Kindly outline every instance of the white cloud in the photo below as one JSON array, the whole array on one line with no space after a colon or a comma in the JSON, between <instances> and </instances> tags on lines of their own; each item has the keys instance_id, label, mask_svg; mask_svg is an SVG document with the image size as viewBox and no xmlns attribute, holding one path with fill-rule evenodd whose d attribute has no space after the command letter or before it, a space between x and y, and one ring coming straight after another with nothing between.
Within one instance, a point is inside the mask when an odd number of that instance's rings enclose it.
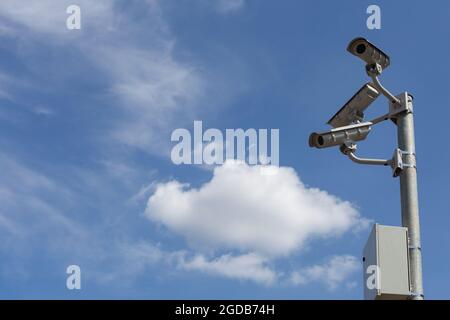
<instances>
[{"instance_id":1,"label":"white cloud","mask_svg":"<svg viewBox=\"0 0 450 320\"><path fill-rule=\"evenodd\" d=\"M145 213L148 218L164 225L171 230L185 237L195 249L223 249L240 250L244 252L253 252L267 256L275 256L286 255L305 246L308 241L318 238L338 236L351 229L365 225L367 221L361 217L352 204L318 189L305 186L292 168L283 167L277 168L252 166L228 160L223 166L215 168L211 181L196 189L175 181L159 184L154 193L149 199ZM264 175L264 169L276 170L276 174Z\"/></svg>"},{"instance_id":2,"label":"white cloud","mask_svg":"<svg viewBox=\"0 0 450 320\"><path fill-rule=\"evenodd\" d=\"M293 272L290 279L292 284L297 285L303 285L312 282L322 282L329 290L333 290L343 283L355 272L360 268L360 263L356 257L349 255L343 255L341 256L334 256L327 262L321 265L313 265ZM346 283L348 288L354 287L354 282Z\"/></svg>"},{"instance_id":3,"label":"white cloud","mask_svg":"<svg viewBox=\"0 0 450 320\"><path fill-rule=\"evenodd\" d=\"M291 272L286 277L270 265L273 260L304 248L307 243L314 239L338 236L352 229L359 229L367 225L367 220L361 217L353 205L321 190L305 187L292 168L251 166L235 161L227 161L223 166L214 168L212 180L196 189L176 181L172 181L156 185L154 193L149 198L145 214L150 219L164 225L170 230L185 237L194 251L210 251L208 255L198 253L193 256L182 255L177 265L185 270L195 270L234 279L247 280L267 285L271 285L288 277L291 284L299 285L311 282L322 282L330 289L335 288L345 281L358 267L357 258L348 255L334 256L324 265L315 265ZM241 252L238 254L224 254L216 256L210 252L218 251ZM270 170L272 174L265 174L264 170Z\"/></svg>"},{"instance_id":4,"label":"white cloud","mask_svg":"<svg viewBox=\"0 0 450 320\"><path fill-rule=\"evenodd\" d=\"M179 266L184 269L189 270L196 270L208 273L210 274L223 276L229 278L243 280L249 280L266 285L273 284L277 279L277 274L269 266L268 268L266 259L254 253L233 256L228 254L209 260L202 255L197 255L189 260L183 259Z\"/></svg>"}]
</instances>

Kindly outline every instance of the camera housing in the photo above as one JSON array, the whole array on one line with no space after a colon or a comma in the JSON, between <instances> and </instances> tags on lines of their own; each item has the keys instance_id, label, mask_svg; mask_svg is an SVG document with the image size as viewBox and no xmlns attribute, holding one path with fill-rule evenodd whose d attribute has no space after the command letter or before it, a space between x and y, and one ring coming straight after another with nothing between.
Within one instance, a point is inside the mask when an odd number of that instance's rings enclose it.
<instances>
[{"instance_id":1,"label":"camera housing","mask_svg":"<svg viewBox=\"0 0 450 320\"><path fill-rule=\"evenodd\" d=\"M364 38L359 37L352 40L347 47L347 51L365 61L367 65L373 65L377 64L381 66L382 70L386 69L390 64L390 59L388 55Z\"/></svg>"},{"instance_id":2,"label":"camera housing","mask_svg":"<svg viewBox=\"0 0 450 320\"><path fill-rule=\"evenodd\" d=\"M364 111L369 107L371 103L377 99L380 94L376 88L370 83L367 83L330 119L327 123L333 127L336 128L344 126L349 125L358 121L363 121L364 115Z\"/></svg>"},{"instance_id":3,"label":"camera housing","mask_svg":"<svg viewBox=\"0 0 450 320\"><path fill-rule=\"evenodd\" d=\"M329 131L318 133L312 133L309 138L309 146L321 149L331 147L338 146L346 143L360 141L365 139L370 132L372 124L371 122L367 122L363 123L359 123L342 127L336 128Z\"/></svg>"}]
</instances>

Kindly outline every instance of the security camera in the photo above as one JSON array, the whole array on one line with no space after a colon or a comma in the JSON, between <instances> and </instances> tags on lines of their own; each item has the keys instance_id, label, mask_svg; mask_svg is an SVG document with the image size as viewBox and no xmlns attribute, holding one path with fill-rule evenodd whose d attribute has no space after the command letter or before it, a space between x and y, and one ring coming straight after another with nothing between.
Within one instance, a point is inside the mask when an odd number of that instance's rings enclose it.
<instances>
[{"instance_id":1,"label":"security camera","mask_svg":"<svg viewBox=\"0 0 450 320\"><path fill-rule=\"evenodd\" d=\"M356 56L360 58L368 64L366 65L374 65L378 64L382 70L386 69L390 63L390 59L388 55L367 40L363 38L359 37L352 40L348 46L347 51Z\"/></svg>"},{"instance_id":2,"label":"security camera","mask_svg":"<svg viewBox=\"0 0 450 320\"><path fill-rule=\"evenodd\" d=\"M370 132L372 123L370 122L365 122L337 128L331 130L326 132L318 133L312 133L309 138L309 146L319 148L326 148L341 145L345 143L352 142L360 141L365 139Z\"/></svg>"},{"instance_id":3,"label":"security camera","mask_svg":"<svg viewBox=\"0 0 450 320\"><path fill-rule=\"evenodd\" d=\"M364 112L369 106L380 94L376 88L371 84L367 83L327 122L329 124L335 128L345 126L363 120L364 116Z\"/></svg>"}]
</instances>

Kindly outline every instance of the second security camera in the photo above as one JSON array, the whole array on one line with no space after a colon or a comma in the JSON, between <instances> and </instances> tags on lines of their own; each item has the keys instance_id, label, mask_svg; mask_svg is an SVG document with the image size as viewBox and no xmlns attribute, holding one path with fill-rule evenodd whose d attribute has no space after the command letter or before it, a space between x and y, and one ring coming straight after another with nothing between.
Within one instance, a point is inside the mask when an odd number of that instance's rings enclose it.
<instances>
[{"instance_id":1,"label":"second security camera","mask_svg":"<svg viewBox=\"0 0 450 320\"><path fill-rule=\"evenodd\" d=\"M384 70L388 67L390 63L390 59L388 55L364 38L359 37L352 40L348 46L347 51L365 61L368 65L372 65L377 64Z\"/></svg>"},{"instance_id":2,"label":"second security camera","mask_svg":"<svg viewBox=\"0 0 450 320\"><path fill-rule=\"evenodd\" d=\"M364 111L369 107L372 102L376 100L380 93L377 90L371 83L367 83L327 122L329 124L335 128L345 126L354 123L358 122L363 121L364 115Z\"/></svg>"},{"instance_id":3,"label":"second security camera","mask_svg":"<svg viewBox=\"0 0 450 320\"><path fill-rule=\"evenodd\" d=\"M312 133L309 138L309 146L321 149L341 145L348 142L354 142L364 140L370 132L372 123L370 122L366 122L364 123L360 123L338 128L326 132L318 133Z\"/></svg>"}]
</instances>

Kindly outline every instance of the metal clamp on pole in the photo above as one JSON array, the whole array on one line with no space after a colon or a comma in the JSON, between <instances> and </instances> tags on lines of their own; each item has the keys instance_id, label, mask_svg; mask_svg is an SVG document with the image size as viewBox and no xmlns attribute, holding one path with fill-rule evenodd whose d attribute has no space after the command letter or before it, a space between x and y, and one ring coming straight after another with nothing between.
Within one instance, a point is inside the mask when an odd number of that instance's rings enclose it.
<instances>
[{"instance_id":1,"label":"metal clamp on pole","mask_svg":"<svg viewBox=\"0 0 450 320\"><path fill-rule=\"evenodd\" d=\"M398 96L397 97L397 98L399 102L397 103L391 102L389 106L389 116L392 120L396 120L399 115L405 112L408 113L413 113L413 96L406 92L404 92Z\"/></svg>"},{"instance_id":2,"label":"metal clamp on pole","mask_svg":"<svg viewBox=\"0 0 450 320\"><path fill-rule=\"evenodd\" d=\"M397 177L400 175L401 171L405 169L406 168L416 168L415 153L401 150L402 149L396 148L398 149L395 149L393 157L391 161L391 165L393 172L393 177ZM412 157L413 162L412 163L408 163L404 162L403 157L405 155L413 156Z\"/></svg>"}]
</instances>

